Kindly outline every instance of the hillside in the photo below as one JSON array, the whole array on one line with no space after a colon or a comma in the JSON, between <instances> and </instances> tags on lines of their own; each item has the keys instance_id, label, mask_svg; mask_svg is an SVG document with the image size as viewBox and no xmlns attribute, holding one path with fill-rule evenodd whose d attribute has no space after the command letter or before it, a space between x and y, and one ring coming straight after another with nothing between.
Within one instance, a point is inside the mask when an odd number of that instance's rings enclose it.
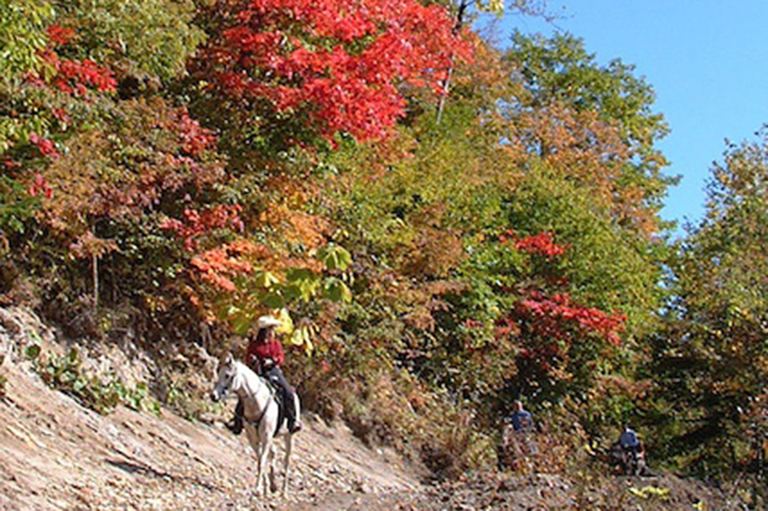
<instances>
[{"instance_id":1,"label":"hillside","mask_svg":"<svg viewBox=\"0 0 768 511\"><path fill-rule=\"evenodd\" d=\"M409 491L420 486L417 472L387 450L367 448L342 425L328 426L321 421L310 418L295 445L290 497L286 501L277 500L277 507L262 505L252 496L251 488L255 480L253 454L244 437L234 437L218 423L190 422L165 409L158 415L148 412L142 413L120 406L110 415L101 415L81 405L76 399L50 388L31 369L31 362L7 356L1 371L6 379L0 413L0 510L71 509L243 509L295 509L300 505L313 509L338 509L327 502L343 502L351 495ZM18 351L29 343L30 327L41 328L37 323L23 323L23 331L14 335L0 325L0 347L5 352ZM35 317L17 310L3 318Z\"/></svg>"},{"instance_id":2,"label":"hillside","mask_svg":"<svg viewBox=\"0 0 768 511\"><path fill-rule=\"evenodd\" d=\"M367 447L342 424L329 425L316 418L307 418L307 428L297 437L289 498L274 497L267 503L252 495L254 458L243 437L233 437L220 423L190 422L164 408L159 415L135 411L120 405L112 414L101 415L81 405L76 399L48 387L21 356L7 356L2 367L5 394L0 404L0 510L210 510L221 509L288 510L372 510L552 509L582 509L585 503L605 509L636 509L639 502L643 509L689 509L702 500L711 509L729 509L720 493L699 483L680 480L670 476L632 480L624 478L577 483L564 476L544 475L523 476L491 474L440 484L427 484L428 472L405 461L389 449ZM33 314L3 311L5 322L0 328L1 347L7 353L19 353L30 341L31 327L42 328L39 323L26 323L14 334L7 329L8 318L34 318ZM646 485L670 489L669 497L633 496L628 489L643 489Z\"/></svg>"}]
</instances>

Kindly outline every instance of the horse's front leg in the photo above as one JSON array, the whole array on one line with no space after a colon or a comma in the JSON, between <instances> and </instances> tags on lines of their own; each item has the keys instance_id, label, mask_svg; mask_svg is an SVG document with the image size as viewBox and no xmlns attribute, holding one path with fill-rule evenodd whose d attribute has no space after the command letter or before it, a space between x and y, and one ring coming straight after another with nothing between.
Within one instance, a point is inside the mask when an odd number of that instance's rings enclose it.
<instances>
[{"instance_id":1,"label":"horse's front leg","mask_svg":"<svg viewBox=\"0 0 768 511\"><path fill-rule=\"evenodd\" d=\"M259 454L259 478L257 482L258 488L262 496L266 497L269 494L268 489L268 478L269 458L269 454L272 448L270 440L268 439L262 439L261 446L261 451Z\"/></svg>"},{"instance_id":2,"label":"horse's front leg","mask_svg":"<svg viewBox=\"0 0 768 511\"><path fill-rule=\"evenodd\" d=\"M266 495L266 452L268 447L259 437L259 432L254 428L249 426L246 431L247 433L248 440L257 458L257 474L255 490L256 494L264 496Z\"/></svg>"}]
</instances>

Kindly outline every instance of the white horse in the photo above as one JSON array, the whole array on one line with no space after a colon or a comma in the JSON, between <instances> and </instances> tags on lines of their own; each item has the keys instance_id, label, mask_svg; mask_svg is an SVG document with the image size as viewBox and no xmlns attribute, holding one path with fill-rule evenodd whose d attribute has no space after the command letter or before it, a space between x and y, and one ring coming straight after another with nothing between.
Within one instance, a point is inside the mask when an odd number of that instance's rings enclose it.
<instances>
[{"instance_id":1,"label":"white horse","mask_svg":"<svg viewBox=\"0 0 768 511\"><path fill-rule=\"evenodd\" d=\"M292 435L289 431L285 420L275 434L279 415L278 404L266 382L244 364L236 361L231 353L219 362L217 381L211 393L212 401L218 401L226 397L231 389L244 403L244 427L247 438L258 459L258 467L256 491L265 497L268 493L266 468L269 467L270 491L276 491L274 463L275 451L273 436L285 436L284 478L282 488L282 495L286 496L289 478L290 457L292 449ZM299 417L300 407L298 396L294 393L296 416Z\"/></svg>"}]
</instances>

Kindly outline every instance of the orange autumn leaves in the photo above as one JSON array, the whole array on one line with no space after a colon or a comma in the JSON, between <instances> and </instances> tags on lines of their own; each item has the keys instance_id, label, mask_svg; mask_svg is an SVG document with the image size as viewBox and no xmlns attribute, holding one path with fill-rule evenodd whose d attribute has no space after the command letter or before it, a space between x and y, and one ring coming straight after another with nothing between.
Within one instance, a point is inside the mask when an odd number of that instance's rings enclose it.
<instances>
[{"instance_id":1,"label":"orange autumn leaves","mask_svg":"<svg viewBox=\"0 0 768 511\"><path fill-rule=\"evenodd\" d=\"M576 111L563 104L554 103L540 109L526 109L504 124L506 144L504 148L508 156L515 162L523 166L533 153L551 168L563 173L568 178L592 188L597 198L611 211L618 221L627 223L648 234L654 233L658 228L655 212L644 204L645 194L642 188L628 183L623 177L633 158L633 151L622 137L619 125L601 119L598 113L590 110Z\"/></svg>"}]
</instances>

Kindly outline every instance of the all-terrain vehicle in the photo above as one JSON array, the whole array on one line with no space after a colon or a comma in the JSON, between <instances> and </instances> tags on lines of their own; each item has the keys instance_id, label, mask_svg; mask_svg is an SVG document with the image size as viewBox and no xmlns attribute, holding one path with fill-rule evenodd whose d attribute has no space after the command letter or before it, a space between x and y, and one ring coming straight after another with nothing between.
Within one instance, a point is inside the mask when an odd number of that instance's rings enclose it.
<instances>
[{"instance_id":1,"label":"all-terrain vehicle","mask_svg":"<svg viewBox=\"0 0 768 511\"><path fill-rule=\"evenodd\" d=\"M642 444L635 448L623 448L619 442L615 442L611 447L610 452L610 458L613 465L623 474L629 476L641 476L647 474L647 468L645 458L645 452Z\"/></svg>"}]
</instances>

